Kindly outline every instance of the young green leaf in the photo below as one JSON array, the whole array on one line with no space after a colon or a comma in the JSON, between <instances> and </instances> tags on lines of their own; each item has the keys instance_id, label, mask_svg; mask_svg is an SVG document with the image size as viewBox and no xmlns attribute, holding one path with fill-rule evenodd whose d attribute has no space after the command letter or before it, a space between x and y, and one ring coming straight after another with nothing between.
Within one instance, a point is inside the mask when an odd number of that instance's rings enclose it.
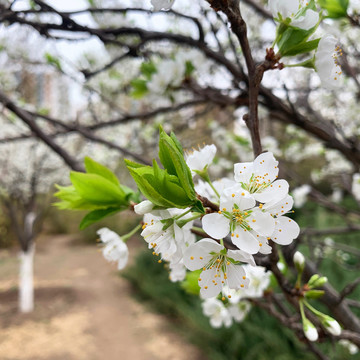
<instances>
[{"instance_id":1,"label":"young green leaf","mask_svg":"<svg viewBox=\"0 0 360 360\"><path fill-rule=\"evenodd\" d=\"M127 205L126 195L122 189L103 177L96 174L86 174L78 172L70 172L70 179L79 195L84 199L88 201L96 204L119 205Z\"/></svg>"},{"instance_id":2,"label":"young green leaf","mask_svg":"<svg viewBox=\"0 0 360 360\"><path fill-rule=\"evenodd\" d=\"M86 172L89 173L96 174L107 179L116 185L120 185L119 181L116 176L111 170L99 163L89 157L85 157L84 161Z\"/></svg>"},{"instance_id":3,"label":"young green leaf","mask_svg":"<svg viewBox=\"0 0 360 360\"><path fill-rule=\"evenodd\" d=\"M80 230L82 230L94 223L99 221L105 218L106 217L113 215L121 210L120 208L116 208L110 207L111 208L104 209L100 209L92 211L85 216L82 220L79 226Z\"/></svg>"}]
</instances>

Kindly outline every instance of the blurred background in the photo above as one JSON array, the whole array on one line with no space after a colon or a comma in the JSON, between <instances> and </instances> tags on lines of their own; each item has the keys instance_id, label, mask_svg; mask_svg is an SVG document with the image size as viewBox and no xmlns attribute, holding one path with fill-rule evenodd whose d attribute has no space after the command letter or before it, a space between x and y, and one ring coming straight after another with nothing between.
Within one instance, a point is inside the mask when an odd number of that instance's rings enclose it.
<instances>
[{"instance_id":1,"label":"blurred background","mask_svg":"<svg viewBox=\"0 0 360 360\"><path fill-rule=\"evenodd\" d=\"M176 1L171 12L151 12L151 1L80 0L14 1L0 0L0 360L162 359L263 360L318 359L286 328L260 308L254 308L243 322L227 328L213 329L202 312L201 302L183 283L170 283L167 265L159 264L139 235L129 240L130 260L126 269L120 272L104 260L96 231L105 226L120 234L128 233L141 219L130 212L124 212L79 231L78 226L85 213L62 211L53 206L55 184L69 185L69 170L82 171L83 157L89 156L112 169L124 184L136 188L123 163L124 157L147 163L157 156L158 125L175 132L186 150L214 142L219 150L210 174L214 180L232 174L234 162L253 161L250 136L243 118L247 111L247 88L241 51L223 16L214 12L205 1ZM360 33L358 1L349 1L348 15L336 20L328 18L318 31L338 36L344 49L343 59L344 83L340 91L324 91L315 72L301 68L265 72L259 107L263 148L272 152L280 161L281 177L288 179L295 204L294 218L302 229L298 247L330 280L332 286L340 292L349 284L355 284L349 296L355 316L359 316L360 220L360 124L359 85ZM255 59L262 60L275 35L275 26L265 0L241 1ZM360 359L355 350L332 341L318 346L331 359ZM20 304L21 273L33 270L34 304ZM276 284L272 282L270 291L276 291Z\"/></svg>"}]
</instances>

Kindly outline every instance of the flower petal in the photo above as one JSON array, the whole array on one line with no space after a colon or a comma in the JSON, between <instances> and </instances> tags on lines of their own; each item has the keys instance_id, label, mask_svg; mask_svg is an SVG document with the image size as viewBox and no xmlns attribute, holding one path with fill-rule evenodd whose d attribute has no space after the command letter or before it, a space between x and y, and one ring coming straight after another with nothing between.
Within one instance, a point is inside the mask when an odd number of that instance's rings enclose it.
<instances>
[{"instance_id":1,"label":"flower petal","mask_svg":"<svg viewBox=\"0 0 360 360\"><path fill-rule=\"evenodd\" d=\"M289 189L289 185L287 181L285 180L276 180L264 190L262 192L258 193L254 193L253 195L256 200L263 203L269 202L275 200L279 200L285 197L288 193Z\"/></svg>"},{"instance_id":2,"label":"flower petal","mask_svg":"<svg viewBox=\"0 0 360 360\"><path fill-rule=\"evenodd\" d=\"M215 267L211 268L213 269L209 269L202 271L198 283L201 289L200 290L200 294L202 298L209 298L214 297L218 295L222 288L222 282L221 276L219 277L220 276L215 277L215 275L217 275L222 272L217 272Z\"/></svg>"},{"instance_id":3,"label":"flower petal","mask_svg":"<svg viewBox=\"0 0 360 360\"><path fill-rule=\"evenodd\" d=\"M253 235L251 231L246 230L240 227L236 227L233 234L232 233L231 239L234 245L235 245L241 250L250 254L256 254L259 250L259 241L255 238L257 237Z\"/></svg>"},{"instance_id":4,"label":"flower petal","mask_svg":"<svg viewBox=\"0 0 360 360\"><path fill-rule=\"evenodd\" d=\"M275 226L275 221L273 217L268 213L266 212L262 212L259 208L255 208L252 212L250 216L247 218L249 225L254 231L262 236L269 236L274 232Z\"/></svg>"},{"instance_id":5,"label":"flower petal","mask_svg":"<svg viewBox=\"0 0 360 360\"><path fill-rule=\"evenodd\" d=\"M278 165L279 163L274 157L272 153L273 152L267 152L259 155L254 161L254 172L255 176L261 176L263 181L267 183L269 182L273 182L277 178L279 171Z\"/></svg>"},{"instance_id":6,"label":"flower petal","mask_svg":"<svg viewBox=\"0 0 360 360\"><path fill-rule=\"evenodd\" d=\"M236 182L239 182L248 183L254 171L253 164L253 162L246 162L242 163L238 163L234 164L234 178Z\"/></svg>"},{"instance_id":7,"label":"flower petal","mask_svg":"<svg viewBox=\"0 0 360 360\"><path fill-rule=\"evenodd\" d=\"M216 239L220 239L225 237L229 233L230 229L230 221L223 215L216 213L211 213L213 214L208 214L203 217L202 220L202 225L205 232L212 237Z\"/></svg>"},{"instance_id":8,"label":"flower petal","mask_svg":"<svg viewBox=\"0 0 360 360\"><path fill-rule=\"evenodd\" d=\"M210 261L213 256L210 253L212 252L219 253L224 247L212 239L205 238L192 245L185 250L183 260L185 266L191 271L193 271L202 268Z\"/></svg>"},{"instance_id":9,"label":"flower petal","mask_svg":"<svg viewBox=\"0 0 360 360\"><path fill-rule=\"evenodd\" d=\"M300 229L297 223L293 220L285 216L282 216L276 219L276 221L275 230L271 237L272 240L277 243L281 245L288 245L296 238L297 238L300 232Z\"/></svg>"},{"instance_id":10,"label":"flower petal","mask_svg":"<svg viewBox=\"0 0 360 360\"><path fill-rule=\"evenodd\" d=\"M248 253L241 250L228 250L227 255L227 256L235 261L239 261L242 262L247 263L253 266L256 266L255 260L254 260L253 256Z\"/></svg>"},{"instance_id":11,"label":"flower petal","mask_svg":"<svg viewBox=\"0 0 360 360\"><path fill-rule=\"evenodd\" d=\"M249 281L246 277L246 275L245 271L242 266L238 265L230 264L227 268L227 283L230 289L240 289L248 287Z\"/></svg>"}]
</instances>

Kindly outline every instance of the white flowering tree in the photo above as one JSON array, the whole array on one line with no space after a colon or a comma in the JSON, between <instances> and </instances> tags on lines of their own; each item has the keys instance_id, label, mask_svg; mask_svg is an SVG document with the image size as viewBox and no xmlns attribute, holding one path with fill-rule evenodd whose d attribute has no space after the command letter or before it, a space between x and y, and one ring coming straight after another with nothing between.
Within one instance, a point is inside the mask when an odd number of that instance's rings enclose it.
<instances>
[{"instance_id":1,"label":"white flowering tree","mask_svg":"<svg viewBox=\"0 0 360 360\"><path fill-rule=\"evenodd\" d=\"M39 138L74 170L70 174L71 186L58 186L59 209L89 210L79 226L83 228L119 211L132 210L144 217L134 231L120 237L108 229L100 229L98 233L104 243L104 256L110 261L117 261L119 270L125 266L128 254L126 242L138 230L158 260L168 262L172 281L181 281L195 273L204 312L213 327L229 326L234 322L243 321L252 306L259 306L296 334L319 359L329 359L313 342L338 341L354 350L360 343L360 319L352 309L360 306L358 301L347 298L359 283L358 279L337 291L320 272L312 255L307 258L296 250L307 238L335 234L346 234L359 231L359 211L355 203L348 207L340 203L344 193L359 201L359 176L360 156L358 104L354 95L359 93L358 66L359 52L353 40L360 32L359 16L354 3L344 0L271 0L267 3L253 0L212 0L186 3L163 0L140 1L135 8L132 2L104 6L101 1L91 1L89 8L67 11L52 7L45 1L35 0L23 8L17 8L15 3L0 5L0 20L10 27L20 25L52 41L64 40L80 42L94 36L104 45L105 57L87 57L78 65L66 69L55 56L47 56L47 62L72 78L75 71L90 101L89 106L77 119L61 119L24 108L19 100L0 91L0 103L29 127L29 132L3 138L0 142L7 144L34 136ZM138 189L126 186L107 168L89 157L85 159L85 173L79 162L80 155L56 139L70 133L110 148L127 157L126 166ZM300 228L292 217L293 207L302 207L309 197L321 206L346 218L346 226L327 229ZM198 118L214 117L219 116L202 130L217 143L187 153L171 129L178 133L190 127L186 148L203 139ZM276 279L280 293L267 293L270 274ZM312 299L317 299L327 307L326 311L318 310ZM83 23L79 16L86 13L92 24ZM293 198L289 193L289 182L294 184ZM217 147L226 160L216 158ZM159 149L158 160L153 160L155 147ZM296 280L288 273L291 268ZM141 201L138 190L146 200Z\"/></svg>"}]
</instances>

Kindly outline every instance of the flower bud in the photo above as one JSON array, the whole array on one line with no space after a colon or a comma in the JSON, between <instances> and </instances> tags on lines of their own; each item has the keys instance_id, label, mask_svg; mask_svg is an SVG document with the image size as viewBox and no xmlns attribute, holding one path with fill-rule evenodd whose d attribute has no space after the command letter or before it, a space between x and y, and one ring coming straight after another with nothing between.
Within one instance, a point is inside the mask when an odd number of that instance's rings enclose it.
<instances>
[{"instance_id":1,"label":"flower bud","mask_svg":"<svg viewBox=\"0 0 360 360\"><path fill-rule=\"evenodd\" d=\"M296 251L293 257L293 261L298 272L301 273L303 272L304 267L305 263L305 259L302 253L298 251Z\"/></svg>"},{"instance_id":2,"label":"flower bud","mask_svg":"<svg viewBox=\"0 0 360 360\"><path fill-rule=\"evenodd\" d=\"M339 323L334 319L328 316L327 316L323 318L322 323L326 329L329 333L335 336L339 336L341 333L341 328Z\"/></svg>"},{"instance_id":3,"label":"flower bud","mask_svg":"<svg viewBox=\"0 0 360 360\"><path fill-rule=\"evenodd\" d=\"M316 328L309 320L305 318L303 321L303 330L305 335L308 340L313 342L317 340L318 338L318 333Z\"/></svg>"},{"instance_id":4,"label":"flower bud","mask_svg":"<svg viewBox=\"0 0 360 360\"><path fill-rule=\"evenodd\" d=\"M151 201L147 200L146 200L134 206L134 212L140 215L144 215L147 213L151 212L152 208L153 210L154 205Z\"/></svg>"},{"instance_id":5,"label":"flower bud","mask_svg":"<svg viewBox=\"0 0 360 360\"><path fill-rule=\"evenodd\" d=\"M320 277L317 273L310 278L310 279L308 283L309 288L317 288L322 286L328 282L328 281L327 277Z\"/></svg>"}]
</instances>

